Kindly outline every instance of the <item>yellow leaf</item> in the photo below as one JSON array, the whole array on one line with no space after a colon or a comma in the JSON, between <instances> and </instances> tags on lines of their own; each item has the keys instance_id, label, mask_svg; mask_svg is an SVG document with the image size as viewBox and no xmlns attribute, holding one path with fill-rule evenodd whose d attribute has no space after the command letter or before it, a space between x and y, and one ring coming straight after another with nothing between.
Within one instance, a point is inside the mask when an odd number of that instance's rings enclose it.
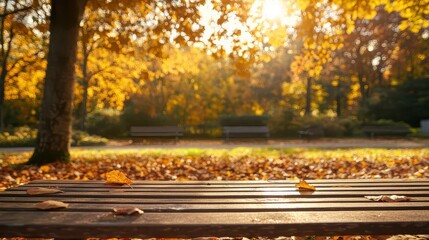
<instances>
[{"instance_id":1,"label":"yellow leaf","mask_svg":"<svg viewBox=\"0 0 429 240\"><path fill-rule=\"evenodd\" d=\"M300 180L300 181L297 185L296 183L296 188L301 191L315 191L316 189L315 187L310 185L304 180Z\"/></svg>"},{"instance_id":2,"label":"yellow leaf","mask_svg":"<svg viewBox=\"0 0 429 240\"><path fill-rule=\"evenodd\" d=\"M27 194L30 195L34 195L49 194L58 193L62 193L64 192L58 189L51 188L35 187L36 188L31 188L27 190Z\"/></svg>"},{"instance_id":3,"label":"yellow leaf","mask_svg":"<svg viewBox=\"0 0 429 240\"><path fill-rule=\"evenodd\" d=\"M138 208L114 208L113 211L115 215L140 215L144 213L144 211Z\"/></svg>"},{"instance_id":4,"label":"yellow leaf","mask_svg":"<svg viewBox=\"0 0 429 240\"><path fill-rule=\"evenodd\" d=\"M35 204L35 207L39 209L45 210L61 208L66 208L70 205L65 203L64 202L52 200L48 200L46 201L40 202Z\"/></svg>"},{"instance_id":5,"label":"yellow leaf","mask_svg":"<svg viewBox=\"0 0 429 240\"><path fill-rule=\"evenodd\" d=\"M402 202L409 201L412 199L410 198L405 196L391 195L390 196L386 195L381 195L377 196L365 196L365 198L366 198L373 201L382 202Z\"/></svg>"},{"instance_id":6,"label":"yellow leaf","mask_svg":"<svg viewBox=\"0 0 429 240\"><path fill-rule=\"evenodd\" d=\"M42 172L46 172L45 173L50 171L50 167L46 165L42 166L41 165L40 169Z\"/></svg>"},{"instance_id":7,"label":"yellow leaf","mask_svg":"<svg viewBox=\"0 0 429 240\"><path fill-rule=\"evenodd\" d=\"M132 180L131 180L125 176L125 174L117 170L114 170L107 173L106 174L106 183L115 184L125 184L130 185L132 182Z\"/></svg>"}]
</instances>

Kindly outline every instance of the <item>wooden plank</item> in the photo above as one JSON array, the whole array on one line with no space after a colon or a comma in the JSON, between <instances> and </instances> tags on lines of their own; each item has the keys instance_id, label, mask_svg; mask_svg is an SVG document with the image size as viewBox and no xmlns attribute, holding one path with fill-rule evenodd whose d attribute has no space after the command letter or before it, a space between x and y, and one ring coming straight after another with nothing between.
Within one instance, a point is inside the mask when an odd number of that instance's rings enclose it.
<instances>
[{"instance_id":1,"label":"wooden plank","mask_svg":"<svg viewBox=\"0 0 429 240\"><path fill-rule=\"evenodd\" d=\"M183 128L182 127L170 126L132 126L131 128L131 132L183 132Z\"/></svg>"},{"instance_id":2,"label":"wooden plank","mask_svg":"<svg viewBox=\"0 0 429 240\"><path fill-rule=\"evenodd\" d=\"M268 183L264 184L209 184L202 185L194 184L177 184L173 181L165 181L165 184L147 184L133 183L130 185L134 188L174 188L179 187L184 189L189 188L214 188L212 189L219 188L293 188L297 182L293 183L283 184ZM310 183L318 188L325 187L347 188L364 187L374 188L383 187L416 187L420 186L429 187L429 182L417 182L409 183L405 182L397 183L378 183L376 182L372 184L370 183L341 183L337 184L331 183ZM65 183L61 182L57 183L53 182L48 182L44 183L40 182L33 183L26 184L25 186L40 187L74 187L83 188L102 187L106 187L106 183L86 183L82 184L78 182L69 182ZM109 186L112 187L122 187L118 185L119 186Z\"/></svg>"},{"instance_id":3,"label":"wooden plank","mask_svg":"<svg viewBox=\"0 0 429 240\"><path fill-rule=\"evenodd\" d=\"M130 197L141 198L149 197L150 198L169 198L186 197L193 198L197 197L216 198L228 198L235 197L239 198L278 197L294 197L298 196L305 197L356 197L370 195L403 195L411 197L429 197L429 191L400 190L396 191L376 191L360 192L334 191L313 191L315 192L305 191L300 192L298 191L260 192L136 192L114 189L107 194L104 192L68 192L60 193L57 195L72 197L104 197L121 198L125 194ZM0 192L0 196L25 196L27 195L26 191L6 191Z\"/></svg>"},{"instance_id":4,"label":"wooden plank","mask_svg":"<svg viewBox=\"0 0 429 240\"><path fill-rule=\"evenodd\" d=\"M427 234L429 229L429 209L420 211L345 211L340 213L331 211L301 212L249 212L244 214L234 212L224 213L145 213L140 216L109 218L110 213L90 213L42 211L30 212L0 212L0 232L3 237L14 237L19 233L21 237L68 238L72 236L77 238L92 237L136 237L140 238L155 237L181 237L185 238L207 236L224 237L222 236L240 237L265 236L270 237L294 235L298 236L307 235L349 235L362 234L366 235L415 234Z\"/></svg>"},{"instance_id":5,"label":"wooden plank","mask_svg":"<svg viewBox=\"0 0 429 240\"><path fill-rule=\"evenodd\" d=\"M113 191L134 192L191 192L195 193L204 192L216 192L220 193L225 192L294 192L298 190L295 187L271 188L266 188L262 187L256 188L225 188L227 187L219 188L215 187L211 188L180 188L176 187L160 188L152 188L138 187L132 186L132 188L127 186L128 187L96 187L88 188L66 187L56 187L53 189L58 189L69 192L109 192ZM353 192L384 191L401 191L405 190L409 191L411 190L416 191L427 190L429 186L423 186L413 187L407 186L405 187L335 187L318 187L316 191L321 192L330 192L334 191L343 192ZM11 188L6 191L25 191L29 189L33 189L36 187L26 186L19 186L21 187Z\"/></svg>"},{"instance_id":6,"label":"wooden plank","mask_svg":"<svg viewBox=\"0 0 429 240\"><path fill-rule=\"evenodd\" d=\"M141 136L142 137L155 137L172 136L181 136L183 135L178 133L172 132L167 132L151 133L147 133L139 132L137 133L132 133L131 136L137 137Z\"/></svg>"},{"instance_id":7,"label":"wooden plank","mask_svg":"<svg viewBox=\"0 0 429 240\"><path fill-rule=\"evenodd\" d=\"M374 202L367 200L366 202L352 203L285 203L281 204L277 203L269 204L206 204L196 203L192 204L188 203L178 204L142 204L138 202L131 204L116 203L102 204L97 202L91 203L70 203L69 207L65 209L60 209L56 211L101 212L99 211L111 212L113 208L132 208L136 207L148 212L244 212L258 212L262 211L266 212L309 211L376 211L399 210L429 210L429 202L396 202L386 203ZM0 206L0 211L33 211L37 210L34 203L2 203Z\"/></svg>"},{"instance_id":8,"label":"wooden plank","mask_svg":"<svg viewBox=\"0 0 429 240\"><path fill-rule=\"evenodd\" d=\"M172 185L170 184L179 185L244 185L263 185L271 183L272 184L288 184L293 185L299 182L296 180L264 180L256 181L252 180L234 181L164 181L160 181L134 180L132 184L151 185ZM309 183L314 184L344 184L361 183L372 184L389 183L393 184L396 183L400 184L411 183L429 183L429 179L322 179L318 180L305 180ZM37 183L47 184L51 183L56 184L73 184L77 183L82 184L105 184L105 181L101 180L78 180L80 181L72 180L36 180L27 184L39 184Z\"/></svg>"},{"instance_id":9,"label":"wooden plank","mask_svg":"<svg viewBox=\"0 0 429 240\"><path fill-rule=\"evenodd\" d=\"M295 198L289 197L291 198L133 198L125 195L123 198L101 198L75 197L77 198L69 197L64 197L60 195L52 194L48 195L40 195L13 197L4 197L0 195L0 202L34 203L47 200L56 200L71 203L92 203L96 202L101 204L108 203L133 204L135 203L148 204L181 204L185 203L206 204L255 204L262 203L266 204L287 203L337 203L360 202L367 201L367 199L362 197L327 198L300 198L299 196ZM413 197L412 202L429 202L429 197Z\"/></svg>"}]
</instances>

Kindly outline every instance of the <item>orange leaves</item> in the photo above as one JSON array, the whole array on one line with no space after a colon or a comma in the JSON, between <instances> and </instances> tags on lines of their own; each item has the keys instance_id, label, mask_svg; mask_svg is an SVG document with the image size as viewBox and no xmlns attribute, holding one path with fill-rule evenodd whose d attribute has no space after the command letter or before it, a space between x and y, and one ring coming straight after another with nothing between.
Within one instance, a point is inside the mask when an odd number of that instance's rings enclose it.
<instances>
[{"instance_id":1,"label":"orange leaves","mask_svg":"<svg viewBox=\"0 0 429 240\"><path fill-rule=\"evenodd\" d=\"M66 208L70 205L69 204L59 201L52 200L49 200L41 202L35 204L35 207L42 210L48 210L53 209Z\"/></svg>"},{"instance_id":2,"label":"orange leaves","mask_svg":"<svg viewBox=\"0 0 429 240\"><path fill-rule=\"evenodd\" d=\"M125 150L121 151L113 150L100 151L80 150L72 150L72 163L53 163L45 165L50 167L50 171L46 174L40 167L20 165L32 155L28 153L2 153L0 157L0 187L7 188L20 185L36 179L55 180L106 180L106 172L112 169L117 169L133 180L276 180L290 179L296 176L306 176L306 179L343 179L352 178L356 179L385 178L429 178L428 149L366 149L320 150L296 150L262 149L238 148L236 149L207 149Z\"/></svg>"},{"instance_id":3,"label":"orange leaves","mask_svg":"<svg viewBox=\"0 0 429 240\"><path fill-rule=\"evenodd\" d=\"M315 187L309 184L304 180L300 180L300 182L299 183L295 185L298 190L301 191L315 191L316 189Z\"/></svg>"},{"instance_id":4,"label":"orange leaves","mask_svg":"<svg viewBox=\"0 0 429 240\"><path fill-rule=\"evenodd\" d=\"M131 185L132 182L133 181L126 177L126 175L118 170L114 170L107 173L106 174L106 183L109 184L122 184Z\"/></svg>"}]
</instances>

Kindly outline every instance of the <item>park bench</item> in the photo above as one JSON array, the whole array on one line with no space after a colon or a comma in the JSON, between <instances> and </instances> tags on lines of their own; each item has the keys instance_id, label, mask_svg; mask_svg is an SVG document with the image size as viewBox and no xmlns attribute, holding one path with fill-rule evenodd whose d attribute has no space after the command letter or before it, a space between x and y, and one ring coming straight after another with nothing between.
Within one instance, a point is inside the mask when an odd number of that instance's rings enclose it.
<instances>
[{"instance_id":1,"label":"park bench","mask_svg":"<svg viewBox=\"0 0 429 240\"><path fill-rule=\"evenodd\" d=\"M279 181L135 181L129 186L119 186L107 185L102 181L55 181L41 180L0 192L0 237L57 238L86 238L90 237L103 238L113 237L142 238L160 237L169 238L185 238L211 236L215 237L296 236L319 235L324 236L417 234L429 234L429 179L385 179L367 180L311 180L306 181L317 188L314 192L298 191L295 187L296 181L289 180ZM376 202L368 200L365 195L392 195L406 195L412 199L408 202ZM37 210L34 204L45 200L55 200L68 203L70 207L56 210ZM48 187L61 189L63 193L43 195L28 195L26 190L37 187ZM112 208L135 208L145 211L142 215L116 216L112 214Z\"/></svg>"},{"instance_id":2,"label":"park bench","mask_svg":"<svg viewBox=\"0 0 429 240\"><path fill-rule=\"evenodd\" d=\"M363 125L361 131L368 135L370 138L374 138L376 136L406 136L411 133L410 129L406 126L396 125L365 125L364 127Z\"/></svg>"},{"instance_id":3,"label":"park bench","mask_svg":"<svg viewBox=\"0 0 429 240\"><path fill-rule=\"evenodd\" d=\"M324 133L323 131L323 127L320 125L310 125L312 126L308 126L298 132L300 138L305 138L309 139L323 137Z\"/></svg>"},{"instance_id":4,"label":"park bench","mask_svg":"<svg viewBox=\"0 0 429 240\"><path fill-rule=\"evenodd\" d=\"M228 141L232 138L255 137L263 137L268 139L270 135L269 134L269 128L266 126L224 126L223 129L223 133L226 141Z\"/></svg>"},{"instance_id":5,"label":"park bench","mask_svg":"<svg viewBox=\"0 0 429 240\"><path fill-rule=\"evenodd\" d=\"M176 143L179 139L179 137L183 136L184 131L183 127L171 126L132 126L130 130L130 134L132 138L141 137L175 137L175 138Z\"/></svg>"}]
</instances>

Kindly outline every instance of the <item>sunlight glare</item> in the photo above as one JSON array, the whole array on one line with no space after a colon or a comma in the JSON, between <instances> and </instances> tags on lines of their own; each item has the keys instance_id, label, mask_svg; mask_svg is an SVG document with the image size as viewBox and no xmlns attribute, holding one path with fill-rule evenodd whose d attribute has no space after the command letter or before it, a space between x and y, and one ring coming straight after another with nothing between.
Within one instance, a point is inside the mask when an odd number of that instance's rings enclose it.
<instances>
[{"instance_id":1,"label":"sunlight glare","mask_svg":"<svg viewBox=\"0 0 429 240\"><path fill-rule=\"evenodd\" d=\"M278 18L282 15L283 11L283 6L280 0L265 0L264 2L263 0L263 5L262 14L263 18L268 19L273 19Z\"/></svg>"}]
</instances>

